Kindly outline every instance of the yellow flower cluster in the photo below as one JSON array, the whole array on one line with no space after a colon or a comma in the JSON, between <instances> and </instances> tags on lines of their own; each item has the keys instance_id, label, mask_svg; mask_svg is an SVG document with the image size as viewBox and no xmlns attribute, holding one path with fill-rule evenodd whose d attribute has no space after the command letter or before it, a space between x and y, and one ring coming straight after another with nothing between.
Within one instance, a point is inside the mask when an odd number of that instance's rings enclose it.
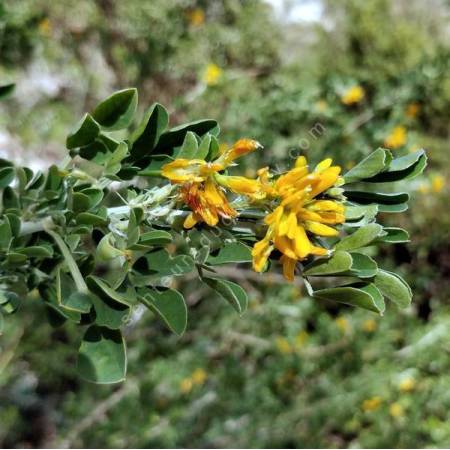
<instances>
[{"instance_id":1,"label":"yellow flower cluster","mask_svg":"<svg viewBox=\"0 0 450 450\"><path fill-rule=\"evenodd\" d=\"M202 80L206 85L211 86L217 84L222 75L222 69L217 65L213 63L209 63L211 64L208 64L203 74Z\"/></svg>"},{"instance_id":2,"label":"yellow flower cluster","mask_svg":"<svg viewBox=\"0 0 450 450\"><path fill-rule=\"evenodd\" d=\"M392 149L396 149L401 147L406 144L407 138L407 129L403 126L396 126L386 138L384 142L385 147Z\"/></svg>"},{"instance_id":3,"label":"yellow flower cluster","mask_svg":"<svg viewBox=\"0 0 450 450\"><path fill-rule=\"evenodd\" d=\"M187 12L186 15L190 24L191 25L195 27L201 26L205 21L205 14L203 10L199 8L196 8L192 10Z\"/></svg>"},{"instance_id":4,"label":"yellow flower cluster","mask_svg":"<svg viewBox=\"0 0 450 450\"><path fill-rule=\"evenodd\" d=\"M207 372L202 368L196 368L190 377L185 378L181 381L179 386L180 392L184 394L188 394L195 386L200 386L204 384L207 378Z\"/></svg>"},{"instance_id":5,"label":"yellow flower cluster","mask_svg":"<svg viewBox=\"0 0 450 450\"><path fill-rule=\"evenodd\" d=\"M355 85L346 90L341 97L341 102L345 105L352 105L358 103L363 100L365 96L365 92L363 88L359 85Z\"/></svg>"},{"instance_id":6,"label":"yellow flower cluster","mask_svg":"<svg viewBox=\"0 0 450 450\"><path fill-rule=\"evenodd\" d=\"M371 412L377 410L381 405L382 401L381 397L377 396L364 400L362 404L362 408L364 412Z\"/></svg>"},{"instance_id":7,"label":"yellow flower cluster","mask_svg":"<svg viewBox=\"0 0 450 450\"><path fill-rule=\"evenodd\" d=\"M229 203L225 194L227 190L236 194L245 196L251 201L260 201L267 200L265 206L269 211L263 222L268 226L264 238L255 244L252 253L254 271L263 272L271 252L276 249L282 254L281 259L284 275L289 281L293 280L296 263L312 255L324 256L330 251L315 244L310 239L311 235L327 237L338 235L338 231L333 226L344 222L344 207L341 202L326 197L326 191L338 183L341 167L332 166L332 159L327 159L318 164L313 171L309 170L306 159L301 156L296 160L295 167L274 180L267 167L259 170L257 180L239 176L229 176L220 173L234 162L237 158L262 147L258 142L248 139L240 139L231 148L222 152L219 157L210 162L199 159L177 159L163 166L161 174L173 183L180 185L180 198L192 211L184 222L185 228L191 228L199 222L205 222L211 226L216 226L220 218L234 218L239 214Z\"/></svg>"},{"instance_id":8,"label":"yellow flower cluster","mask_svg":"<svg viewBox=\"0 0 450 450\"><path fill-rule=\"evenodd\" d=\"M311 255L323 256L328 254L328 250L312 243L307 233L326 237L338 235L338 231L331 226L344 223L344 208L341 202L328 199L315 199L337 183L341 168L337 166L331 166L333 160L327 159L318 164L313 172L309 172L305 157L299 157L296 162L295 167L277 179L270 194L278 199L279 203L271 213L266 216L264 220L268 227L265 237L254 245L253 252L253 266L255 271L259 272L263 271L271 252L276 249L282 254L280 261L283 265L283 274L287 280L293 281L296 263Z\"/></svg>"},{"instance_id":9,"label":"yellow flower cluster","mask_svg":"<svg viewBox=\"0 0 450 450\"><path fill-rule=\"evenodd\" d=\"M184 223L185 228L192 228L196 223L204 221L211 226L217 225L220 217L227 219L236 217L237 213L230 205L225 195L224 186L234 193L258 196L262 184L257 180L252 180L244 177L219 175L219 173L232 164L235 159L261 147L258 142L248 139L240 139L232 147L221 154L218 158L211 162L199 159L177 159L163 166L161 174L173 183L181 186L181 199L193 211L186 219Z\"/></svg>"}]
</instances>

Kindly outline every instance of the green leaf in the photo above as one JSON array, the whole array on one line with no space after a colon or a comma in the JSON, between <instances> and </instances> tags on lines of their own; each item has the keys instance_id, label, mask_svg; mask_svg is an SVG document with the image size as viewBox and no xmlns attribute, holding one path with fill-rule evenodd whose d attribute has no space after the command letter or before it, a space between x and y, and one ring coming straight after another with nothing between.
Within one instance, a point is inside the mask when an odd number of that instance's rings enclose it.
<instances>
[{"instance_id":1,"label":"green leaf","mask_svg":"<svg viewBox=\"0 0 450 450\"><path fill-rule=\"evenodd\" d=\"M3 191L2 202L3 200L3 206L4 210L15 209L20 209L20 201L18 196L12 187L6 186ZM1 178L1 169L0 171L0 180Z\"/></svg>"},{"instance_id":2,"label":"green leaf","mask_svg":"<svg viewBox=\"0 0 450 450\"><path fill-rule=\"evenodd\" d=\"M381 313L383 310L382 306L379 302L379 297L370 295L371 293L361 289L361 285L357 284L358 288L352 285L325 289L314 291L314 297L334 301L352 306L360 307L374 312Z\"/></svg>"},{"instance_id":3,"label":"green leaf","mask_svg":"<svg viewBox=\"0 0 450 450\"><path fill-rule=\"evenodd\" d=\"M86 280L89 289L95 293L100 297L107 297L126 306L132 306L136 301L136 297L134 291L131 289L121 292L110 287L108 283L100 278L93 275L89 275Z\"/></svg>"},{"instance_id":4,"label":"green leaf","mask_svg":"<svg viewBox=\"0 0 450 450\"><path fill-rule=\"evenodd\" d=\"M381 173L365 181L380 183L381 182L392 182L407 179L411 179L421 174L427 165L427 157L424 150L419 150L419 151L394 159L389 166L387 171Z\"/></svg>"},{"instance_id":5,"label":"green leaf","mask_svg":"<svg viewBox=\"0 0 450 450\"><path fill-rule=\"evenodd\" d=\"M75 292L67 297L61 297L61 306L74 311L81 313L89 313L92 306L91 296L88 294L80 292Z\"/></svg>"},{"instance_id":6,"label":"green leaf","mask_svg":"<svg viewBox=\"0 0 450 450\"><path fill-rule=\"evenodd\" d=\"M360 228L352 234L343 238L343 239L336 244L336 250L352 250L364 247L371 243L383 232L383 228L380 224L372 223L367 225Z\"/></svg>"},{"instance_id":7,"label":"green leaf","mask_svg":"<svg viewBox=\"0 0 450 450\"><path fill-rule=\"evenodd\" d=\"M88 212L81 212L83 213L79 213L76 217L76 221L78 225L87 225L100 226L104 226L108 224L108 219L100 215Z\"/></svg>"},{"instance_id":8,"label":"green leaf","mask_svg":"<svg viewBox=\"0 0 450 450\"><path fill-rule=\"evenodd\" d=\"M353 286L358 288L367 293L372 297L373 301L377 308L381 315L385 310L385 304L382 293L380 291L373 283L367 283L369 284L361 283L355 283Z\"/></svg>"},{"instance_id":9,"label":"green leaf","mask_svg":"<svg viewBox=\"0 0 450 450\"><path fill-rule=\"evenodd\" d=\"M142 208L133 208L130 209L128 226L127 231L127 248L131 247L139 241L140 233L139 225L142 214Z\"/></svg>"},{"instance_id":10,"label":"green leaf","mask_svg":"<svg viewBox=\"0 0 450 450\"><path fill-rule=\"evenodd\" d=\"M15 250L16 252L27 256L28 257L47 258L51 258L53 255L53 250L51 246L30 246L23 248L19 248Z\"/></svg>"},{"instance_id":11,"label":"green leaf","mask_svg":"<svg viewBox=\"0 0 450 450\"><path fill-rule=\"evenodd\" d=\"M195 156L196 159L200 159L205 160L210 151L211 140L211 136L208 132L201 141L197 152Z\"/></svg>"},{"instance_id":12,"label":"green leaf","mask_svg":"<svg viewBox=\"0 0 450 450\"><path fill-rule=\"evenodd\" d=\"M189 159L195 159L198 149L198 143L194 133L190 132L186 133L182 146L176 156L176 158Z\"/></svg>"},{"instance_id":13,"label":"green leaf","mask_svg":"<svg viewBox=\"0 0 450 450\"><path fill-rule=\"evenodd\" d=\"M350 270L352 265L352 259L351 255L347 252L343 251L337 251L328 259L319 259L305 267L303 273L308 276L328 276L334 274L338 274L341 272L346 272Z\"/></svg>"},{"instance_id":14,"label":"green leaf","mask_svg":"<svg viewBox=\"0 0 450 450\"><path fill-rule=\"evenodd\" d=\"M411 303L412 297L412 293L408 285L401 277L396 274L380 269L378 273L374 278L374 283L384 296L385 296L401 308L407 308Z\"/></svg>"},{"instance_id":15,"label":"green leaf","mask_svg":"<svg viewBox=\"0 0 450 450\"><path fill-rule=\"evenodd\" d=\"M151 245L155 245L155 246L168 244L168 243L172 242L173 238L171 234L165 231L159 230L154 230L141 234L139 242L140 244Z\"/></svg>"},{"instance_id":16,"label":"green leaf","mask_svg":"<svg viewBox=\"0 0 450 450\"><path fill-rule=\"evenodd\" d=\"M137 107L138 96L136 88L131 88L115 92L109 97L98 105L94 110L92 114L93 118L104 128L111 130L119 130L128 127L132 120Z\"/></svg>"},{"instance_id":17,"label":"green leaf","mask_svg":"<svg viewBox=\"0 0 450 450\"><path fill-rule=\"evenodd\" d=\"M226 280L217 278L207 277L203 277L202 279L209 287L213 289L222 297L231 304L232 307L241 315L246 311L248 303L248 298L247 294L243 288L237 284L233 282Z\"/></svg>"},{"instance_id":18,"label":"green leaf","mask_svg":"<svg viewBox=\"0 0 450 450\"><path fill-rule=\"evenodd\" d=\"M214 135L211 135L211 142L209 148L209 152L206 158L205 159L209 160L213 160L219 155L220 149L219 143L217 139Z\"/></svg>"},{"instance_id":19,"label":"green leaf","mask_svg":"<svg viewBox=\"0 0 450 450\"><path fill-rule=\"evenodd\" d=\"M155 149L153 151L154 154L169 154L173 148L182 145L187 132L191 131L199 136L202 136L217 126L217 122L214 120L200 120L173 128L162 134Z\"/></svg>"},{"instance_id":20,"label":"green leaf","mask_svg":"<svg viewBox=\"0 0 450 450\"><path fill-rule=\"evenodd\" d=\"M157 273L161 276L179 275L193 271L195 266L194 262L191 256L187 255L180 255L172 257L166 250L162 249L157 251L149 253L145 257L148 263L149 270Z\"/></svg>"},{"instance_id":21,"label":"green leaf","mask_svg":"<svg viewBox=\"0 0 450 450\"><path fill-rule=\"evenodd\" d=\"M409 237L409 233L405 230L400 228L392 227L384 227L383 230L386 234L380 236L376 239L376 243L380 242L391 243L405 243L410 241Z\"/></svg>"},{"instance_id":22,"label":"green leaf","mask_svg":"<svg viewBox=\"0 0 450 450\"><path fill-rule=\"evenodd\" d=\"M239 242L232 243L227 243L221 248L216 256L210 255L207 260L207 263L213 265L218 265L232 263L239 263L250 262L252 261L251 248L244 244Z\"/></svg>"},{"instance_id":23,"label":"green leaf","mask_svg":"<svg viewBox=\"0 0 450 450\"><path fill-rule=\"evenodd\" d=\"M169 122L169 117L167 111L162 105L155 103L145 112L144 117L141 123L131 136L132 147L130 152L132 161L136 161L145 156L150 154L157 144L160 137L167 127Z\"/></svg>"},{"instance_id":24,"label":"green leaf","mask_svg":"<svg viewBox=\"0 0 450 450\"><path fill-rule=\"evenodd\" d=\"M108 233L101 239L97 247L96 253L99 260L102 261L108 261L124 255L123 251L118 249L113 245L113 241L114 237L112 233Z\"/></svg>"},{"instance_id":25,"label":"green leaf","mask_svg":"<svg viewBox=\"0 0 450 450\"><path fill-rule=\"evenodd\" d=\"M0 189L3 189L7 187L14 180L15 176L15 171L13 167L5 167L0 169Z\"/></svg>"},{"instance_id":26,"label":"green leaf","mask_svg":"<svg viewBox=\"0 0 450 450\"><path fill-rule=\"evenodd\" d=\"M4 216L2 221L0 218L0 251L8 251L10 247L13 238L9 220L8 217Z\"/></svg>"},{"instance_id":27,"label":"green leaf","mask_svg":"<svg viewBox=\"0 0 450 450\"><path fill-rule=\"evenodd\" d=\"M400 213L405 211L409 208L407 203L400 203L398 204L390 204L378 205L378 208L379 212L390 213Z\"/></svg>"},{"instance_id":28,"label":"green leaf","mask_svg":"<svg viewBox=\"0 0 450 450\"><path fill-rule=\"evenodd\" d=\"M93 293L91 297L95 312L95 323L100 326L104 326L111 329L117 329L124 325L128 321L131 311L130 307L110 298L106 296L99 297Z\"/></svg>"},{"instance_id":29,"label":"green leaf","mask_svg":"<svg viewBox=\"0 0 450 450\"><path fill-rule=\"evenodd\" d=\"M79 192L87 196L89 200L88 208L90 209L94 208L100 204L103 198L104 194L102 190L101 189L93 188L86 188Z\"/></svg>"},{"instance_id":30,"label":"green leaf","mask_svg":"<svg viewBox=\"0 0 450 450\"><path fill-rule=\"evenodd\" d=\"M164 290L150 289L140 291L142 304L144 304L157 314L165 323L171 331L180 336L184 333L187 325L187 308L183 296L178 291L171 289Z\"/></svg>"},{"instance_id":31,"label":"green leaf","mask_svg":"<svg viewBox=\"0 0 450 450\"><path fill-rule=\"evenodd\" d=\"M66 140L66 147L69 149L86 146L94 142L100 131L100 127L99 125L90 114L86 113L80 121L75 128L68 136Z\"/></svg>"},{"instance_id":32,"label":"green leaf","mask_svg":"<svg viewBox=\"0 0 450 450\"><path fill-rule=\"evenodd\" d=\"M350 183L362 180L373 177L386 168L392 159L392 155L390 151L382 148L379 148L376 150L358 164L348 171L344 176L345 182Z\"/></svg>"},{"instance_id":33,"label":"green leaf","mask_svg":"<svg viewBox=\"0 0 450 450\"><path fill-rule=\"evenodd\" d=\"M10 292L0 291L0 306L5 314L12 314L17 311L20 305L20 299L18 295L14 292Z\"/></svg>"},{"instance_id":34,"label":"green leaf","mask_svg":"<svg viewBox=\"0 0 450 450\"><path fill-rule=\"evenodd\" d=\"M72 196L72 208L75 213L83 212L89 210L90 208L90 199L87 195L80 192L75 192Z\"/></svg>"},{"instance_id":35,"label":"green leaf","mask_svg":"<svg viewBox=\"0 0 450 450\"><path fill-rule=\"evenodd\" d=\"M105 168L105 175L114 175L119 172L122 166L121 163L129 154L128 145L124 142L120 142L120 143L115 150L107 162Z\"/></svg>"},{"instance_id":36,"label":"green leaf","mask_svg":"<svg viewBox=\"0 0 450 450\"><path fill-rule=\"evenodd\" d=\"M357 203L364 204L376 203L380 205L394 205L406 203L409 199L409 195L405 192L399 193L381 193L361 191L345 191L345 196L350 200Z\"/></svg>"},{"instance_id":37,"label":"green leaf","mask_svg":"<svg viewBox=\"0 0 450 450\"><path fill-rule=\"evenodd\" d=\"M9 83L11 84L8 84L0 86L0 99L6 98L8 96L13 92L15 88L15 84L13 83Z\"/></svg>"},{"instance_id":38,"label":"green leaf","mask_svg":"<svg viewBox=\"0 0 450 450\"><path fill-rule=\"evenodd\" d=\"M371 278L376 275L378 271L378 267L375 261L367 255L355 252L351 252L352 262L351 271L350 269L349 275L355 276L359 278Z\"/></svg>"},{"instance_id":39,"label":"green leaf","mask_svg":"<svg viewBox=\"0 0 450 450\"><path fill-rule=\"evenodd\" d=\"M94 383L103 384L108 384L120 382L125 379L127 362L125 342L119 330L110 330L110 329L94 325L89 327L84 336L79 351L77 365L78 374L86 380Z\"/></svg>"}]
</instances>

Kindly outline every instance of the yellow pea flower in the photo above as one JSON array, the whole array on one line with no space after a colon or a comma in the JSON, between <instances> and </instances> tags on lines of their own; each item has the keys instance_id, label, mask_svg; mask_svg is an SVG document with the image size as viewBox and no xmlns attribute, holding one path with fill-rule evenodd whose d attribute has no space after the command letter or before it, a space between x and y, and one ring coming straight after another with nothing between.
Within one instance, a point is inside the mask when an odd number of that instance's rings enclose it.
<instances>
[{"instance_id":1,"label":"yellow pea flower","mask_svg":"<svg viewBox=\"0 0 450 450\"><path fill-rule=\"evenodd\" d=\"M50 35L52 31L52 25L49 19L50 18L45 18L41 20L38 25L38 29L41 34L45 36L50 36Z\"/></svg>"},{"instance_id":2,"label":"yellow pea flower","mask_svg":"<svg viewBox=\"0 0 450 450\"><path fill-rule=\"evenodd\" d=\"M279 352L283 354L289 354L293 352L293 349L291 345L288 340L284 337L277 337L275 341L276 346Z\"/></svg>"},{"instance_id":3,"label":"yellow pea flower","mask_svg":"<svg viewBox=\"0 0 450 450\"><path fill-rule=\"evenodd\" d=\"M194 370L191 377L194 384L199 385L203 385L207 378L207 374L205 370L202 368L198 368Z\"/></svg>"},{"instance_id":4,"label":"yellow pea flower","mask_svg":"<svg viewBox=\"0 0 450 450\"><path fill-rule=\"evenodd\" d=\"M213 63L209 63L211 64L208 64L203 74L203 75L202 79L205 84L209 86L216 85L221 77L222 75L222 69L217 65Z\"/></svg>"},{"instance_id":5,"label":"yellow pea flower","mask_svg":"<svg viewBox=\"0 0 450 450\"><path fill-rule=\"evenodd\" d=\"M364 412L371 412L377 410L380 406L382 402L382 401L381 397L377 396L364 400L362 404L362 408Z\"/></svg>"},{"instance_id":6,"label":"yellow pea flower","mask_svg":"<svg viewBox=\"0 0 450 450\"><path fill-rule=\"evenodd\" d=\"M400 381L399 386L400 391L405 392L410 392L414 390L416 386L416 381L411 377L407 377Z\"/></svg>"},{"instance_id":7,"label":"yellow pea flower","mask_svg":"<svg viewBox=\"0 0 450 450\"><path fill-rule=\"evenodd\" d=\"M200 8L196 8L186 13L186 15L189 21L190 25L194 26L195 27L201 26L205 21L205 15L204 11Z\"/></svg>"},{"instance_id":8,"label":"yellow pea flower","mask_svg":"<svg viewBox=\"0 0 450 450\"><path fill-rule=\"evenodd\" d=\"M314 171L309 172L305 157L298 157L294 168L279 177L273 184L270 195L278 199L278 205L263 219L268 228L265 237L254 245L252 253L254 270L258 272L263 271L271 252L275 249L282 253L283 274L287 280L293 281L296 263L310 255L327 255L329 250L315 245L309 240L311 235L325 236L338 236L338 231L330 225L344 223L344 207L342 203L331 199L315 199L337 183L341 169L337 166L331 166L333 160L327 159L318 164Z\"/></svg>"},{"instance_id":9,"label":"yellow pea flower","mask_svg":"<svg viewBox=\"0 0 450 450\"><path fill-rule=\"evenodd\" d=\"M336 318L335 322L340 331L345 334L349 332L351 328L349 323L347 319L344 317L340 317Z\"/></svg>"},{"instance_id":10,"label":"yellow pea flower","mask_svg":"<svg viewBox=\"0 0 450 450\"><path fill-rule=\"evenodd\" d=\"M162 167L161 174L175 184L180 185L179 197L192 211L185 220L184 228L192 228L197 223L203 221L212 226L217 225L220 217L229 219L237 216L237 212L231 207L225 194L225 188L239 194L259 197L264 194L259 193L261 184L256 180L252 180L241 177L230 177L218 174L236 159L250 152L262 147L258 142L250 139L240 139L233 146L222 153L216 160L209 162L199 159L191 160L180 158L166 164Z\"/></svg>"},{"instance_id":11,"label":"yellow pea flower","mask_svg":"<svg viewBox=\"0 0 450 450\"><path fill-rule=\"evenodd\" d=\"M192 389L193 387L193 383L191 379L189 378L184 378L180 383L179 388L181 393L185 394L189 393Z\"/></svg>"},{"instance_id":12,"label":"yellow pea flower","mask_svg":"<svg viewBox=\"0 0 450 450\"><path fill-rule=\"evenodd\" d=\"M377 328L377 323L372 319L368 319L364 321L362 325L362 330L368 333L373 333Z\"/></svg>"},{"instance_id":13,"label":"yellow pea flower","mask_svg":"<svg viewBox=\"0 0 450 450\"><path fill-rule=\"evenodd\" d=\"M341 97L341 102L345 105L352 105L360 102L365 97L365 93L364 89L360 86L359 85L355 85L346 90Z\"/></svg>"},{"instance_id":14,"label":"yellow pea flower","mask_svg":"<svg viewBox=\"0 0 450 450\"><path fill-rule=\"evenodd\" d=\"M414 102L409 104L408 104L406 108L405 115L409 118L413 119L416 118L420 110L420 106L418 103Z\"/></svg>"},{"instance_id":15,"label":"yellow pea flower","mask_svg":"<svg viewBox=\"0 0 450 450\"><path fill-rule=\"evenodd\" d=\"M308 339L309 338L309 334L304 330L300 331L295 338L295 345L297 349L298 349L302 348Z\"/></svg>"},{"instance_id":16,"label":"yellow pea flower","mask_svg":"<svg viewBox=\"0 0 450 450\"><path fill-rule=\"evenodd\" d=\"M392 149L396 149L401 147L406 144L407 138L407 129L403 126L396 126L386 138L383 144L388 148Z\"/></svg>"},{"instance_id":17,"label":"yellow pea flower","mask_svg":"<svg viewBox=\"0 0 450 450\"><path fill-rule=\"evenodd\" d=\"M404 408L399 403L395 402L390 405L389 410L390 415L395 418L399 418L404 416Z\"/></svg>"},{"instance_id":18,"label":"yellow pea flower","mask_svg":"<svg viewBox=\"0 0 450 450\"><path fill-rule=\"evenodd\" d=\"M431 187L433 191L433 192L437 193L441 192L444 188L445 184L445 180L443 176L441 175L436 175L432 177L431 183Z\"/></svg>"}]
</instances>

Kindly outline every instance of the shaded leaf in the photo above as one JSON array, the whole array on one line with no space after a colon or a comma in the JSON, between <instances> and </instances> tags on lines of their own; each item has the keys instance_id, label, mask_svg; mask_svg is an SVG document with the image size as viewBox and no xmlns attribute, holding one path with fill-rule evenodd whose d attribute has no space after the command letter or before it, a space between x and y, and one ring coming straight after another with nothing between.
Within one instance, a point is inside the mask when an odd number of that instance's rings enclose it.
<instances>
[{"instance_id":1,"label":"shaded leaf","mask_svg":"<svg viewBox=\"0 0 450 450\"><path fill-rule=\"evenodd\" d=\"M241 315L246 311L248 303L248 298L247 294L243 288L239 285L233 282L226 280L217 278L207 277L203 277L202 279L209 287L213 289L221 296L230 303L233 308Z\"/></svg>"},{"instance_id":2,"label":"shaded leaf","mask_svg":"<svg viewBox=\"0 0 450 450\"><path fill-rule=\"evenodd\" d=\"M160 290L154 289L146 289L139 292L141 295L141 301L161 318L172 332L180 336L184 333L187 325L187 308L183 296L177 291L173 289Z\"/></svg>"},{"instance_id":3,"label":"shaded leaf","mask_svg":"<svg viewBox=\"0 0 450 450\"><path fill-rule=\"evenodd\" d=\"M94 141L98 135L100 131L100 127L99 125L90 114L86 113L80 121L75 128L68 136L66 140L66 147L69 149L86 146Z\"/></svg>"},{"instance_id":4,"label":"shaded leaf","mask_svg":"<svg viewBox=\"0 0 450 450\"><path fill-rule=\"evenodd\" d=\"M371 243L383 232L383 228L380 224L372 223L367 225L360 228L352 234L343 238L341 241L336 244L336 250L352 250L364 247Z\"/></svg>"},{"instance_id":5,"label":"shaded leaf","mask_svg":"<svg viewBox=\"0 0 450 450\"><path fill-rule=\"evenodd\" d=\"M401 308L405 308L410 305L412 298L412 294L408 285L401 277L396 274L380 269L378 273L374 278L374 283L384 296L385 296Z\"/></svg>"},{"instance_id":6,"label":"shaded leaf","mask_svg":"<svg viewBox=\"0 0 450 450\"><path fill-rule=\"evenodd\" d=\"M119 330L112 330L94 325L89 327L84 336L79 351L77 365L78 373L86 380L94 383L103 384L107 384L120 382L125 379L127 362L125 342Z\"/></svg>"},{"instance_id":7,"label":"shaded leaf","mask_svg":"<svg viewBox=\"0 0 450 450\"><path fill-rule=\"evenodd\" d=\"M223 245L216 256L210 255L207 260L207 263L213 265L218 265L232 263L252 262L251 248L244 244L239 242L234 242Z\"/></svg>"},{"instance_id":8,"label":"shaded leaf","mask_svg":"<svg viewBox=\"0 0 450 450\"><path fill-rule=\"evenodd\" d=\"M92 114L93 118L104 128L111 130L118 130L126 128L132 121L137 106L138 96L136 88L131 88L115 92L104 101L97 105Z\"/></svg>"}]
</instances>

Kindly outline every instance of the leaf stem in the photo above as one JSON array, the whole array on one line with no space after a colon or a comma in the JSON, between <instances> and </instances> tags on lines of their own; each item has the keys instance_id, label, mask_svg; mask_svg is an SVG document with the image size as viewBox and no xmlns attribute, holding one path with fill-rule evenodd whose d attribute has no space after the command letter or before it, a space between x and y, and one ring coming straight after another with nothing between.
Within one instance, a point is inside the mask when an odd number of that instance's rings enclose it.
<instances>
[{"instance_id":1,"label":"leaf stem","mask_svg":"<svg viewBox=\"0 0 450 450\"><path fill-rule=\"evenodd\" d=\"M44 231L52 237L56 243L65 259L67 265L75 283L78 291L83 293L87 293L89 292L88 288L80 271L69 249L65 243L61 236L54 231L44 226Z\"/></svg>"}]
</instances>

